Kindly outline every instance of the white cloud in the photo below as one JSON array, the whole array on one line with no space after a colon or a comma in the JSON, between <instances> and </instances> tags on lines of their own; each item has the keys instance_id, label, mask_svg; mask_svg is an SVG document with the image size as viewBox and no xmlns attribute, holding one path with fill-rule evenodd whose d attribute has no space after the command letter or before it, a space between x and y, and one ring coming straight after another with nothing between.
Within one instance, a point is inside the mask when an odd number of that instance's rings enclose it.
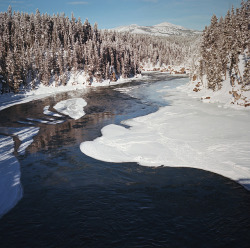
<instances>
[{"instance_id":1,"label":"white cloud","mask_svg":"<svg viewBox=\"0 0 250 248\"><path fill-rule=\"evenodd\" d=\"M10 5L15 4L24 4L24 1L20 1L6 0L0 0L0 4L12 4Z\"/></svg>"},{"instance_id":2,"label":"white cloud","mask_svg":"<svg viewBox=\"0 0 250 248\"><path fill-rule=\"evenodd\" d=\"M85 1L75 1L73 2L68 2L68 4L73 5L86 5L89 3Z\"/></svg>"},{"instance_id":3,"label":"white cloud","mask_svg":"<svg viewBox=\"0 0 250 248\"><path fill-rule=\"evenodd\" d=\"M24 3L24 1L10 1L10 3L20 4Z\"/></svg>"},{"instance_id":4,"label":"white cloud","mask_svg":"<svg viewBox=\"0 0 250 248\"><path fill-rule=\"evenodd\" d=\"M144 2L154 3L158 3L158 0L141 0Z\"/></svg>"}]
</instances>

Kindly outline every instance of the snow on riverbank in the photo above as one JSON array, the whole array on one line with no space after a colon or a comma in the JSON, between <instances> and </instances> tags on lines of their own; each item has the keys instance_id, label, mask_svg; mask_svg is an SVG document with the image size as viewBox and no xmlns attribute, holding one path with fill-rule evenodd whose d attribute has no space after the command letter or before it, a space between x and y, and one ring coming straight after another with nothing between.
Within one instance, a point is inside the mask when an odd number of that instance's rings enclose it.
<instances>
[{"instance_id":1,"label":"snow on riverbank","mask_svg":"<svg viewBox=\"0 0 250 248\"><path fill-rule=\"evenodd\" d=\"M62 115L55 113L51 111L49 111L50 106L45 106L43 110L45 110L43 112L45 115L57 117L62 117Z\"/></svg>"},{"instance_id":2,"label":"snow on riverbank","mask_svg":"<svg viewBox=\"0 0 250 248\"><path fill-rule=\"evenodd\" d=\"M72 98L74 99L70 99L59 102L54 106L54 109L63 114L67 115L76 120L80 118L85 115L85 111L84 113L83 109L87 104L87 103L84 99L80 98Z\"/></svg>"},{"instance_id":3,"label":"snow on riverbank","mask_svg":"<svg viewBox=\"0 0 250 248\"><path fill-rule=\"evenodd\" d=\"M21 142L21 144L18 149L18 153L22 155L24 154L27 147L33 143L33 137L37 135L39 131L39 128L37 127L31 127L27 128L18 128L14 129L17 131L13 132L14 135L18 136L18 137Z\"/></svg>"},{"instance_id":4,"label":"snow on riverbank","mask_svg":"<svg viewBox=\"0 0 250 248\"><path fill-rule=\"evenodd\" d=\"M219 103L219 106L227 108L229 107L239 109L246 108L250 111L250 91L249 78L243 76L247 66L247 57L248 51L246 50L243 55L239 55L238 62L237 66L234 65L231 74L227 70L226 75L221 76L221 80L222 80L220 89L212 88L214 89L209 89L209 85L213 85L212 82L209 83L207 76L208 75L196 76L200 74L197 71L193 72L189 83L182 89L187 92L188 92L190 96L200 98L203 102L208 103ZM228 63L227 68L232 67ZM197 61L201 60L198 57L196 60ZM197 64L196 67L200 67Z\"/></svg>"},{"instance_id":5,"label":"snow on riverbank","mask_svg":"<svg viewBox=\"0 0 250 248\"><path fill-rule=\"evenodd\" d=\"M21 174L20 169L20 165L17 159L14 155L14 142L11 136L0 135L0 217L2 216L17 204L17 203L22 197L22 188L20 180ZM38 134L39 128L33 127L28 128L6 128L5 131L3 127L1 130L1 133L6 133L6 135L14 135L18 136L18 137L21 142L21 144L18 150L18 154L24 154L26 148L33 142L33 137Z\"/></svg>"},{"instance_id":6,"label":"snow on riverbank","mask_svg":"<svg viewBox=\"0 0 250 248\"><path fill-rule=\"evenodd\" d=\"M123 79L125 78L120 78L115 82L111 82L110 80L106 80L100 83L100 82L93 81L90 85L86 83L86 76L82 73L77 73L71 75L66 86L56 86L56 82L52 82L50 86L45 86L41 84L35 89L31 91L17 94L12 93L8 93L0 95L0 111L4 109L17 104L24 103L44 98L48 96L62 92L67 92L82 89L87 89L90 87L100 87L113 85L122 84L128 82L132 80L140 80L142 77L142 75L138 75L132 78Z\"/></svg>"},{"instance_id":7,"label":"snow on riverbank","mask_svg":"<svg viewBox=\"0 0 250 248\"><path fill-rule=\"evenodd\" d=\"M201 169L213 172L235 180L250 191L250 155L249 151L250 143L250 116L248 111L244 110L237 110L229 108L218 108L218 104L202 104L199 100L189 97L182 89L169 89L164 89L168 99L173 105L161 108L158 112L123 122L131 128L127 128L116 125L108 125L102 129L102 136L93 141L83 142L80 146L81 151L87 155L96 159L109 162L135 162L145 166L159 166L163 165L173 167L189 167Z\"/></svg>"},{"instance_id":8,"label":"snow on riverbank","mask_svg":"<svg viewBox=\"0 0 250 248\"><path fill-rule=\"evenodd\" d=\"M249 87L244 88L239 83L235 82L234 86L231 85L230 80L228 77L227 80L223 81L222 87L221 89L217 91L213 91L212 89L208 89L206 86L207 83L205 79L203 83L203 84L197 79L194 81L192 81L185 85L182 89L183 91L188 92L189 95L193 97L201 99L204 103L219 103L217 104L221 107L228 108L228 107L238 109L246 108L246 109L250 110L250 91Z\"/></svg>"},{"instance_id":9,"label":"snow on riverbank","mask_svg":"<svg viewBox=\"0 0 250 248\"><path fill-rule=\"evenodd\" d=\"M0 160L0 217L6 213L10 209L21 199L22 195L22 188L20 182L20 166L18 161L13 154L14 150L14 142L12 138L7 136L0 135L0 155L1 153Z\"/></svg>"}]
</instances>

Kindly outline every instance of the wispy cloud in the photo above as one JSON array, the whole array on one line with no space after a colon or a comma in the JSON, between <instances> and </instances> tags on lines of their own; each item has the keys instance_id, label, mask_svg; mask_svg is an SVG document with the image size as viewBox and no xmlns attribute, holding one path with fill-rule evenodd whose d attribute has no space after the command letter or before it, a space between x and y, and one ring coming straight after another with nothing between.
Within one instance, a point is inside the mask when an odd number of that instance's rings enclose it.
<instances>
[{"instance_id":1,"label":"wispy cloud","mask_svg":"<svg viewBox=\"0 0 250 248\"><path fill-rule=\"evenodd\" d=\"M23 4L25 2L23 1L10 1L10 3L19 4Z\"/></svg>"},{"instance_id":2,"label":"wispy cloud","mask_svg":"<svg viewBox=\"0 0 250 248\"><path fill-rule=\"evenodd\" d=\"M26 2L21 0L22 1L14 0L0 0L0 4L1 8L6 8L7 5L7 7L9 6L16 7L14 8L19 8L19 9L24 7L24 5L25 7L27 3ZM26 1L29 2L29 0ZM0 11L1 13L1 9Z\"/></svg>"},{"instance_id":3,"label":"wispy cloud","mask_svg":"<svg viewBox=\"0 0 250 248\"><path fill-rule=\"evenodd\" d=\"M154 3L158 3L158 0L142 0L143 2Z\"/></svg>"},{"instance_id":4,"label":"wispy cloud","mask_svg":"<svg viewBox=\"0 0 250 248\"><path fill-rule=\"evenodd\" d=\"M0 0L0 3L3 4L24 4L25 2L24 1L20 1L8 0Z\"/></svg>"},{"instance_id":5,"label":"wispy cloud","mask_svg":"<svg viewBox=\"0 0 250 248\"><path fill-rule=\"evenodd\" d=\"M86 5L89 3L85 1L75 1L73 2L69 2L66 4L75 5Z\"/></svg>"}]
</instances>

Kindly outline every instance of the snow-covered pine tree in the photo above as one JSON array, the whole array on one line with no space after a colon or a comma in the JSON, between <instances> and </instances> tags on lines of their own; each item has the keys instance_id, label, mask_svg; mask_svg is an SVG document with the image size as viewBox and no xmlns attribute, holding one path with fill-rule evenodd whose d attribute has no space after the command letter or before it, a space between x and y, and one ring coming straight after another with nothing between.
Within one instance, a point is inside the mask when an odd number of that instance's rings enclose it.
<instances>
[{"instance_id":1,"label":"snow-covered pine tree","mask_svg":"<svg viewBox=\"0 0 250 248\"><path fill-rule=\"evenodd\" d=\"M234 99L232 100L233 104L241 98L241 105L247 104L249 103L244 103L246 98L244 96L246 91L249 91L250 79L250 64L249 59L250 43L249 34L250 12L250 1L245 1L247 2L242 1L241 8L235 10L233 6L230 12L228 11L224 19L222 17L218 23L216 16L213 16L211 20L211 25L204 30L201 44L200 55L199 70L193 70L192 74L194 81L201 81L205 87L209 88L215 91L220 89L224 84L227 87L231 88L228 93L232 95ZM199 76L198 80L195 80L197 75Z\"/></svg>"},{"instance_id":2,"label":"snow-covered pine tree","mask_svg":"<svg viewBox=\"0 0 250 248\"><path fill-rule=\"evenodd\" d=\"M77 20L72 13L71 20L63 13L51 16L47 14L43 14L37 9L35 14L13 12L10 6L7 12L0 13L0 80L5 87L9 86L13 91L17 91L21 85L34 86L34 81L41 82L47 85L52 78L58 80L58 84L65 84L69 73L75 73L80 70L83 70L91 76L97 75L99 82L103 79L109 79L111 70L113 79L118 76L128 77L137 73L141 64L150 61L154 63L171 63L180 64L188 60L190 48L193 42L197 38L152 37L143 35L103 31L99 31L96 23L93 28L87 20L82 24L80 17Z\"/></svg>"}]
</instances>

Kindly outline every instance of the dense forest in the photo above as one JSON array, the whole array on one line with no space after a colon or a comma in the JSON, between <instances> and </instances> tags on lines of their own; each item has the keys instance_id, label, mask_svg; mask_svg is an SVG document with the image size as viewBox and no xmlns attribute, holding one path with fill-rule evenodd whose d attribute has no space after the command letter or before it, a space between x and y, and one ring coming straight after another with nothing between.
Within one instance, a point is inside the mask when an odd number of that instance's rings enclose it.
<instances>
[{"instance_id":1,"label":"dense forest","mask_svg":"<svg viewBox=\"0 0 250 248\"><path fill-rule=\"evenodd\" d=\"M140 66L144 63L149 61L153 64L179 65L187 63L192 53L194 42L198 37L155 37L125 33L120 33L103 30L98 30L97 23L92 27L86 18L83 24L80 18L76 19L72 13L71 20L63 14L59 14L51 16L47 14L41 14L38 9L35 14L31 14L15 12L9 7L8 11L0 14L0 84L2 88L2 92L8 90L15 92L19 91L21 87L33 88L38 82L48 86L53 81L57 82L56 85L65 85L71 73L76 73L80 71L84 71L88 77L86 82L90 83L94 79L99 82L106 79L115 80L121 76L125 78L132 76L140 72Z\"/></svg>"},{"instance_id":2,"label":"dense forest","mask_svg":"<svg viewBox=\"0 0 250 248\"><path fill-rule=\"evenodd\" d=\"M196 68L194 65L192 77L194 81L198 78L203 86L209 89L216 91L221 89L226 80L230 81L231 86L234 86L236 83L240 85L242 89L247 90L247 87L250 86L250 57L249 53L250 49L250 0L246 2L242 1L241 8L237 8L236 11L233 6L230 12L229 10L226 16L219 19L214 15L211 20L211 25L204 29L199 54L199 57L195 60L200 62L196 64Z\"/></svg>"}]
</instances>

